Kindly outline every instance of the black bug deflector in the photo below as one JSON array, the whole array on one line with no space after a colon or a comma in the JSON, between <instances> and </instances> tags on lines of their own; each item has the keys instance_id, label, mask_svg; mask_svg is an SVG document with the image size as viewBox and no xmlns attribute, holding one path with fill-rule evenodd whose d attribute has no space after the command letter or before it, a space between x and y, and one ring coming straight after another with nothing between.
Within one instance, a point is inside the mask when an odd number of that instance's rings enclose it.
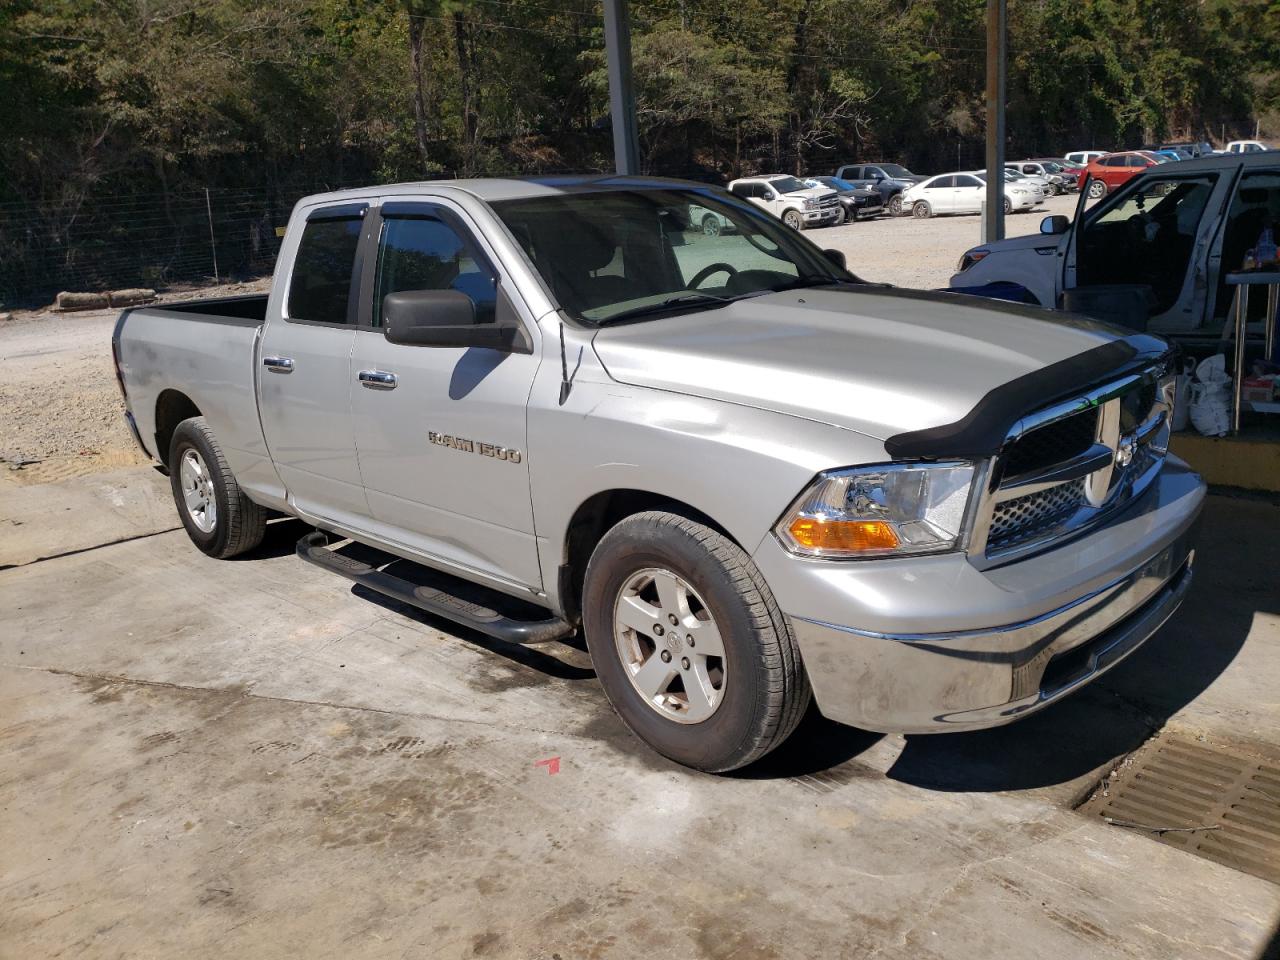
<instances>
[{"instance_id":1,"label":"black bug deflector","mask_svg":"<svg viewBox=\"0 0 1280 960\"><path fill-rule=\"evenodd\" d=\"M515 619L481 603L458 596L436 587L418 584L382 570L378 566L328 549L328 537L324 532L316 531L301 538L295 548L298 557L382 594L502 641L523 645L546 643L566 638L574 632L572 625L558 618L535 620ZM407 562L388 556L386 562ZM476 592L476 587L467 585L468 592Z\"/></svg>"},{"instance_id":2,"label":"black bug deflector","mask_svg":"<svg viewBox=\"0 0 1280 960\"><path fill-rule=\"evenodd\" d=\"M898 434L885 440L886 451L895 459L976 459L997 454L1013 425L1027 413L1066 399L1106 379L1119 377L1147 366L1168 352L1168 345L1162 340L1148 335L1138 335L1111 342L1057 362L1000 385L990 391L960 420L940 426Z\"/></svg>"}]
</instances>

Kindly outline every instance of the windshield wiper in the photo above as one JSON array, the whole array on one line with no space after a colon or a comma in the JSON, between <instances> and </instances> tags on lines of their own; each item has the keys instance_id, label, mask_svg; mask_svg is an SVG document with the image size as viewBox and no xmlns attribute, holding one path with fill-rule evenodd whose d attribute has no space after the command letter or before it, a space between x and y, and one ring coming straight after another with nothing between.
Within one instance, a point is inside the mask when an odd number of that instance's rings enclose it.
<instances>
[{"instance_id":1,"label":"windshield wiper","mask_svg":"<svg viewBox=\"0 0 1280 960\"><path fill-rule=\"evenodd\" d=\"M711 294L689 293L670 297L658 303L632 308L596 321L601 327L619 321L634 318L681 307L716 306L729 303L738 298Z\"/></svg>"}]
</instances>

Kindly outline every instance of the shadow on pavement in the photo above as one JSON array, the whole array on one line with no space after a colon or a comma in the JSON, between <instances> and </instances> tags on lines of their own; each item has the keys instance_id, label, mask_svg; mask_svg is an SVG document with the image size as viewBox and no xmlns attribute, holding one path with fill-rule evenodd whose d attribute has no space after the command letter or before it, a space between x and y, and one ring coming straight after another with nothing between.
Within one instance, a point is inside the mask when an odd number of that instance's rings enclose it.
<instances>
[{"instance_id":1,"label":"shadow on pavement","mask_svg":"<svg viewBox=\"0 0 1280 960\"><path fill-rule=\"evenodd\" d=\"M1234 661L1248 637L1256 612L1280 613L1280 508L1271 503L1214 496L1207 499L1190 594L1174 617L1139 650L1092 685L1036 715L1009 726L979 732L911 737L887 776L908 783L941 791L996 791L1043 787L1070 781L1137 749L1153 732L1210 686Z\"/></svg>"}]
</instances>

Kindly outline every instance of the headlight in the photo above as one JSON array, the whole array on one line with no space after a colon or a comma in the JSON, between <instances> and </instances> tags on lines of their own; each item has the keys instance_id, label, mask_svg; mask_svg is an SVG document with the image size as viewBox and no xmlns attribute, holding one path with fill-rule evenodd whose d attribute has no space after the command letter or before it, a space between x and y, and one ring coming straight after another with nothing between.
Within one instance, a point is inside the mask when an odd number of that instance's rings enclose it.
<instances>
[{"instance_id":1,"label":"headlight","mask_svg":"<svg viewBox=\"0 0 1280 960\"><path fill-rule=\"evenodd\" d=\"M811 198L805 198L803 202L805 209L817 209L819 205L818 200Z\"/></svg>"},{"instance_id":2,"label":"headlight","mask_svg":"<svg viewBox=\"0 0 1280 960\"><path fill-rule=\"evenodd\" d=\"M1030 192L1028 189L1019 187L1014 187L1010 189L1012 194L1019 195L1025 195Z\"/></svg>"},{"instance_id":3,"label":"headlight","mask_svg":"<svg viewBox=\"0 0 1280 960\"><path fill-rule=\"evenodd\" d=\"M887 464L834 471L820 475L779 521L774 531L784 546L794 554L810 557L835 558L871 557L940 552L955 549L962 533L974 470L973 463L954 462L931 464Z\"/></svg>"},{"instance_id":4,"label":"headlight","mask_svg":"<svg viewBox=\"0 0 1280 960\"><path fill-rule=\"evenodd\" d=\"M958 265L957 272L963 272L989 255L990 251L984 248L974 248L964 253L961 258Z\"/></svg>"}]
</instances>

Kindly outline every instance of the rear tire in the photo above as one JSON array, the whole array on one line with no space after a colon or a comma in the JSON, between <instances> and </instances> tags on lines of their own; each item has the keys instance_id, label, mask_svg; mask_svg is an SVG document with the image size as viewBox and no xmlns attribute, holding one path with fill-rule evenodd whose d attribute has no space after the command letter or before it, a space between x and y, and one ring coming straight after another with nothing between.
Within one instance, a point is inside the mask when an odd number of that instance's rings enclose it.
<instances>
[{"instance_id":1,"label":"rear tire","mask_svg":"<svg viewBox=\"0 0 1280 960\"><path fill-rule=\"evenodd\" d=\"M212 557L225 559L251 550L261 542L265 531L268 510L249 499L240 488L225 459L213 433L202 416L183 420L175 430L170 444L169 461L171 487L179 515L192 542L203 552Z\"/></svg>"},{"instance_id":2,"label":"rear tire","mask_svg":"<svg viewBox=\"0 0 1280 960\"><path fill-rule=\"evenodd\" d=\"M782 744L793 731L810 703L810 688L794 638L765 581L748 554L722 534L683 516L652 510L626 518L605 534L590 558L583 591L584 632L597 675L614 710L634 734L659 753L683 765L709 772L725 772L748 765Z\"/></svg>"},{"instance_id":3,"label":"rear tire","mask_svg":"<svg viewBox=\"0 0 1280 960\"><path fill-rule=\"evenodd\" d=\"M701 224L703 235L710 237L717 237L721 234L722 230L721 224L719 220L714 214L709 213L704 216Z\"/></svg>"},{"instance_id":4,"label":"rear tire","mask_svg":"<svg viewBox=\"0 0 1280 960\"><path fill-rule=\"evenodd\" d=\"M932 212L931 207L927 201L917 201L912 207L912 214L915 219L926 219L932 217Z\"/></svg>"}]
</instances>

